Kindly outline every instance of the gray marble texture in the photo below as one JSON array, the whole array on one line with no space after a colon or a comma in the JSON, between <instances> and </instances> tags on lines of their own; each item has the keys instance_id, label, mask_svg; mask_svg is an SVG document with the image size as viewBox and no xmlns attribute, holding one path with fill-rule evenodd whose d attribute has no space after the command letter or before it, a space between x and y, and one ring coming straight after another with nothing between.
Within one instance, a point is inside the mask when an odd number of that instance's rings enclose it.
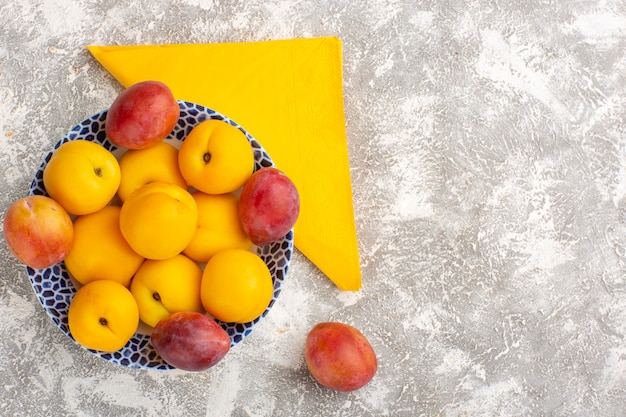
<instances>
[{"instance_id":1,"label":"gray marble texture","mask_svg":"<svg viewBox=\"0 0 626 417\"><path fill-rule=\"evenodd\" d=\"M84 49L86 44L195 43L262 40L334 35L343 40L345 111L364 288L359 293L342 293L300 253L295 254L284 290L270 315L218 365L205 373L142 371L114 366L88 353L60 332L39 305L22 266L12 258L3 240L0 246L0 416L546 416L617 417L626 415L626 3L622 0L474 0L268 1L136 0L131 2L82 0L0 0L0 210L23 195L45 153L77 122L107 107L122 88ZM303 342L310 327L327 319L350 323L367 335L379 357L379 371L370 385L352 393L334 393L314 383L303 362Z\"/></svg>"}]
</instances>

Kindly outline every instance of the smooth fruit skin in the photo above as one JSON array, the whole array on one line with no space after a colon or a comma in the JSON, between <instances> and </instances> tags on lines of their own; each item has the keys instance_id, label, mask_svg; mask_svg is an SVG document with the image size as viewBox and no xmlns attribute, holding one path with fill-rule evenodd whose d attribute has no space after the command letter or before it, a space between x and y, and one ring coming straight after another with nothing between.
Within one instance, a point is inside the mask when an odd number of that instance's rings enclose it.
<instances>
[{"instance_id":1,"label":"smooth fruit skin","mask_svg":"<svg viewBox=\"0 0 626 417\"><path fill-rule=\"evenodd\" d=\"M163 83L156 81L144 81L135 84L122 91L113 102L108 111L106 119L105 130L107 136L115 145L131 149L143 149L151 146L166 138L175 126L180 115L180 108L169 87Z\"/></svg>"},{"instance_id":2,"label":"smooth fruit skin","mask_svg":"<svg viewBox=\"0 0 626 417\"><path fill-rule=\"evenodd\" d=\"M74 236L74 231L71 218L64 208L51 198L39 195L33 195L14 201L5 212L3 227L4 238L10 251L17 260L34 269L43 269L62 261L71 249Z\"/></svg>"},{"instance_id":3,"label":"smooth fruit skin","mask_svg":"<svg viewBox=\"0 0 626 417\"><path fill-rule=\"evenodd\" d=\"M119 223L121 207L110 205L94 213L76 217L74 221L74 239L72 247L65 259L65 264L71 276L83 285L93 281L104 279L116 281L128 288L134 274L143 262L144 258L136 253L128 244L121 233Z\"/></svg>"},{"instance_id":4,"label":"smooth fruit skin","mask_svg":"<svg viewBox=\"0 0 626 417\"><path fill-rule=\"evenodd\" d=\"M214 119L210 119L203 122L193 128L181 145L178 156L181 173L189 185L200 191L210 194L220 194L232 192L239 189L252 174L254 167L254 153L248 140L241 130L225 122Z\"/></svg>"},{"instance_id":5,"label":"smooth fruit skin","mask_svg":"<svg viewBox=\"0 0 626 417\"><path fill-rule=\"evenodd\" d=\"M178 165L178 150L172 145L167 142L163 141L145 149L128 150L120 159L121 181L118 191L118 196L122 202L134 191L149 183L156 182L164 182L177 185L182 188L187 188L187 184L180 172Z\"/></svg>"},{"instance_id":6,"label":"smooth fruit skin","mask_svg":"<svg viewBox=\"0 0 626 417\"><path fill-rule=\"evenodd\" d=\"M87 348L107 352L111 352L121 349L137 331L139 320L138 309L135 300L129 290L118 282L107 280L92 281L79 289L72 299L68 312L68 324L70 332L78 343Z\"/></svg>"},{"instance_id":7,"label":"smooth fruit skin","mask_svg":"<svg viewBox=\"0 0 626 417\"><path fill-rule=\"evenodd\" d=\"M245 184L241 193L238 211L242 226L252 242L260 246L273 242L285 236L294 226L299 215L300 207L300 200L298 192L292 181L281 171L275 168L269 167L256 171Z\"/></svg>"},{"instance_id":8,"label":"smooth fruit skin","mask_svg":"<svg viewBox=\"0 0 626 417\"><path fill-rule=\"evenodd\" d=\"M247 250L239 249L226 249L215 254L206 264L203 273L201 285L201 295L202 303L206 311L214 317L224 322L246 323L255 319L263 313L271 300L273 293L273 283L271 274L265 262L256 254Z\"/></svg>"},{"instance_id":9,"label":"smooth fruit skin","mask_svg":"<svg viewBox=\"0 0 626 417\"><path fill-rule=\"evenodd\" d=\"M231 342L227 332L212 319L204 314L193 312L178 312L162 320L154 327L151 337L151 344L159 355L169 364L179 369L189 371L203 371L217 364L229 351Z\"/></svg>"},{"instance_id":10,"label":"smooth fruit skin","mask_svg":"<svg viewBox=\"0 0 626 417\"><path fill-rule=\"evenodd\" d=\"M253 245L240 224L237 211L238 197L232 193L213 195L197 191L192 194L198 208L198 225L195 233L189 245L185 248L184 253L197 262L206 263L213 255L221 250L233 248L248 249Z\"/></svg>"},{"instance_id":11,"label":"smooth fruit skin","mask_svg":"<svg viewBox=\"0 0 626 417\"><path fill-rule=\"evenodd\" d=\"M191 240L197 227L197 207L194 199L187 190L172 184L156 182L148 184L133 192L122 205L120 216L120 229L124 237L135 252L148 259L166 259L181 253Z\"/></svg>"},{"instance_id":12,"label":"smooth fruit skin","mask_svg":"<svg viewBox=\"0 0 626 417\"><path fill-rule=\"evenodd\" d=\"M334 322L323 322L314 326L307 336L305 344L305 359L307 367L314 378L322 385L333 390L345 392L356 390L366 385L374 376L377 370L377 359L374 351L370 344L363 334L353 327L344 323Z\"/></svg>"},{"instance_id":13,"label":"smooth fruit skin","mask_svg":"<svg viewBox=\"0 0 626 417\"><path fill-rule=\"evenodd\" d=\"M138 269L132 281L130 289L138 305L140 320L149 326L153 327L162 319L175 312L186 311L204 312L200 297L200 289L202 270L198 264L184 255L180 254L171 258L160 260L146 260Z\"/></svg>"},{"instance_id":14,"label":"smooth fruit skin","mask_svg":"<svg viewBox=\"0 0 626 417\"><path fill-rule=\"evenodd\" d=\"M84 140L76 140L64 143L52 154L51 158L44 168L43 177L44 186L49 196L63 206L70 214L81 215L92 213L101 209L109 203L115 195L121 180L121 174L118 162L114 155L101 145L97 143Z\"/></svg>"}]
</instances>

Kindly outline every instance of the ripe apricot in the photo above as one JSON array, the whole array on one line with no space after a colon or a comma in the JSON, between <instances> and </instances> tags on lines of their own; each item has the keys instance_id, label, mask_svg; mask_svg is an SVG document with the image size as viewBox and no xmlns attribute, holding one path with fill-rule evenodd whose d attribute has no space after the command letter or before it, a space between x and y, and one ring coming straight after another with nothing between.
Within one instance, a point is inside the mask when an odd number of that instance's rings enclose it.
<instances>
[{"instance_id":1,"label":"ripe apricot","mask_svg":"<svg viewBox=\"0 0 626 417\"><path fill-rule=\"evenodd\" d=\"M244 249L226 249L215 254L207 263L203 272L201 287L201 297L203 305L207 312L219 320L226 322L246 323L260 316L267 307L273 294L273 283L269 269L262 259L254 253Z\"/></svg>"},{"instance_id":2,"label":"ripe apricot","mask_svg":"<svg viewBox=\"0 0 626 417\"><path fill-rule=\"evenodd\" d=\"M145 259L136 253L128 244L121 233L119 223L121 207L110 205L96 212L76 217L74 221L74 241L71 249L65 259L65 265L72 276L82 284L101 279L108 279L116 281L128 288L134 274Z\"/></svg>"},{"instance_id":3,"label":"ripe apricot","mask_svg":"<svg viewBox=\"0 0 626 417\"><path fill-rule=\"evenodd\" d=\"M130 194L122 206L120 216L120 231L134 251L148 259L165 259L180 254L189 243L195 232L197 224L197 206L194 199L187 190L173 184L158 182L154 182L142 187Z\"/></svg>"},{"instance_id":4,"label":"ripe apricot","mask_svg":"<svg viewBox=\"0 0 626 417\"><path fill-rule=\"evenodd\" d=\"M68 314L68 324L70 332L76 341L86 348L109 352L121 349L137 331L139 320L138 309L135 300L129 290L117 282L109 280L97 280L89 283L78 290L70 303Z\"/></svg>"},{"instance_id":5,"label":"ripe apricot","mask_svg":"<svg viewBox=\"0 0 626 417\"><path fill-rule=\"evenodd\" d=\"M209 194L220 194L232 192L240 188L252 174L254 167L254 154L249 142L242 131L226 122L214 119L210 119L198 124L187 136L181 146L178 156L180 170L187 183L196 189Z\"/></svg>"},{"instance_id":6,"label":"ripe apricot","mask_svg":"<svg viewBox=\"0 0 626 417\"><path fill-rule=\"evenodd\" d=\"M249 249L252 244L243 229L239 221L237 209L238 200L237 196L231 193L213 195L197 191L192 194L198 208L198 224L195 234L183 253L198 262L205 263L216 253L220 250L234 248Z\"/></svg>"}]
</instances>

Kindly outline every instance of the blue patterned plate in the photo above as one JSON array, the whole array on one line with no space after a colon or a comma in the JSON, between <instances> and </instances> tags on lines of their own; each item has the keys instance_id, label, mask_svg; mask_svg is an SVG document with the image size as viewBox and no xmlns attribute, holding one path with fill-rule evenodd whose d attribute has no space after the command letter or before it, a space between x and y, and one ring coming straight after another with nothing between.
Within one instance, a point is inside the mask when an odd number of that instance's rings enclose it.
<instances>
[{"instance_id":1,"label":"blue patterned plate","mask_svg":"<svg viewBox=\"0 0 626 417\"><path fill-rule=\"evenodd\" d=\"M77 290L63 262L45 269L37 270L27 267L29 279L40 302L53 321L66 335L74 340L69 331L67 317L70 302ZM228 333L231 339L231 347L236 345L249 335L255 326L270 310L279 295L288 270L293 250L293 230L282 239L262 247L257 247L256 251L269 267L274 285L274 292L270 304L260 317L250 322L243 324L218 322ZM179 101L181 113L178 123L166 140L171 142L182 141L196 125L208 119L222 120L240 129L247 137L254 151L255 159L255 170L275 165L270 157L260 144L251 135L235 122L215 111L197 104ZM145 369L175 369L167 363L151 348L149 333L139 331L121 350L111 353L107 353L88 349L94 354L108 361L127 367ZM29 194L47 195L43 183L43 171L54 151L62 144L69 141L80 139L96 142L113 152L118 148L106 138L105 130L106 110L83 121L75 127L55 145L53 150L46 156L29 188Z\"/></svg>"}]
</instances>

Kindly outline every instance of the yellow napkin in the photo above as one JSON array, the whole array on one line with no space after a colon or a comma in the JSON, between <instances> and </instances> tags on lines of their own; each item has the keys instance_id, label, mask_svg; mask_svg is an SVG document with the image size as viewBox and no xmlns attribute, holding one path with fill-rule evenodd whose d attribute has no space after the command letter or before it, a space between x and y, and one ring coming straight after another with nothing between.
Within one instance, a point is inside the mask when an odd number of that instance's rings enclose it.
<instances>
[{"instance_id":1,"label":"yellow napkin","mask_svg":"<svg viewBox=\"0 0 626 417\"><path fill-rule=\"evenodd\" d=\"M295 227L295 246L342 290L358 290L361 286L361 277L345 129L342 84L342 53L340 40L334 37L234 43L115 46L88 46L88 51L125 87L144 80L158 80L168 84L176 98L204 105L226 115L241 125L255 137L268 152L276 165L292 179L299 191L301 200L301 212Z\"/></svg>"}]
</instances>

